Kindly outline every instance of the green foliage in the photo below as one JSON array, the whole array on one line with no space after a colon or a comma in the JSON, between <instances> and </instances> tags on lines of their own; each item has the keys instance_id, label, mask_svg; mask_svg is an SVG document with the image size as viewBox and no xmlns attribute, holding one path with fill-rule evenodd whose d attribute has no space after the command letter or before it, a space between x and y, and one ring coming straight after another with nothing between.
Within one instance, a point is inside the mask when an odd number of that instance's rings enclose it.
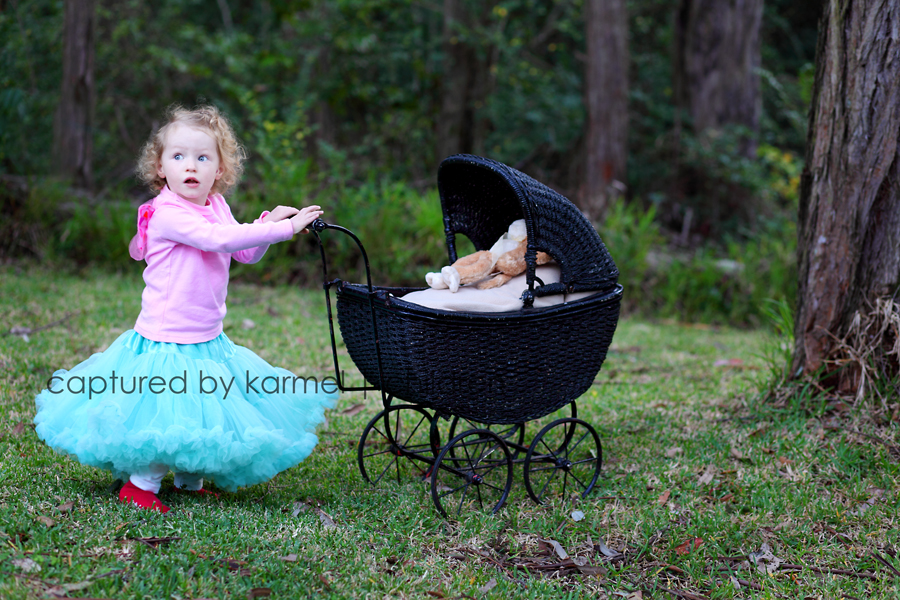
<instances>
[{"instance_id":1,"label":"green foliage","mask_svg":"<svg viewBox=\"0 0 900 600\"><path fill-rule=\"evenodd\" d=\"M619 203L612 206L600 232L620 271L620 281L625 287L625 307L644 313L691 322L726 323L733 325L760 324L768 298L793 304L796 296L795 227L791 221L773 219L764 223L761 235L751 239L730 238L724 247L705 246L692 251L664 251L663 233L654 218L653 207L645 213L633 205Z\"/></svg>"},{"instance_id":2,"label":"green foliage","mask_svg":"<svg viewBox=\"0 0 900 600\"><path fill-rule=\"evenodd\" d=\"M9 3L0 12L0 172L31 175L48 173L50 168L49 150L52 146L53 116L58 100L61 76L61 62L57 57L61 56L62 2L57 0L19 1Z\"/></svg>"}]
</instances>

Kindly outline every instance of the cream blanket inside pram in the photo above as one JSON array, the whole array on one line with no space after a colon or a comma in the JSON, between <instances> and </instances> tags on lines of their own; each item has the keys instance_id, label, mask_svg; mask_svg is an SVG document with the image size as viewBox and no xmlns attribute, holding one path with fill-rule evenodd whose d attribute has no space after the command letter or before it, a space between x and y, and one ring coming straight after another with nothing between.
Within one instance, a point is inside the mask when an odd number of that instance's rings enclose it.
<instances>
[{"instance_id":1,"label":"cream blanket inside pram","mask_svg":"<svg viewBox=\"0 0 900 600\"><path fill-rule=\"evenodd\" d=\"M402 297L404 301L435 309L462 312L502 312L515 311L523 309L522 294L527 288L526 274L522 274L513 278L503 285L492 289L480 290L472 286L461 286L455 294L447 289L427 289L409 293ZM597 292L582 292L571 294L558 294L535 298L534 307L539 308L575 301L589 296ZM553 263L536 268L536 277L547 284L560 282L560 268Z\"/></svg>"}]
</instances>

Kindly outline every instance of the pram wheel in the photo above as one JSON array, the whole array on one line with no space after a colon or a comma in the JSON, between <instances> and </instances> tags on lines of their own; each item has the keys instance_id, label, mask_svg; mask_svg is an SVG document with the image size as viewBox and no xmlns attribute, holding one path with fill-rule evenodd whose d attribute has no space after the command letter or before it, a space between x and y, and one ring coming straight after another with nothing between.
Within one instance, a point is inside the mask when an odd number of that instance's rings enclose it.
<instances>
[{"instance_id":1,"label":"pram wheel","mask_svg":"<svg viewBox=\"0 0 900 600\"><path fill-rule=\"evenodd\" d=\"M464 509L488 510L493 514L500 510L508 496L512 485L513 463L509 450L501 437L488 429L477 429L464 432L456 436L442 449L435 462L431 476L431 490L433 502L438 510L445 518L458 517Z\"/></svg>"},{"instance_id":2,"label":"pram wheel","mask_svg":"<svg viewBox=\"0 0 900 600\"><path fill-rule=\"evenodd\" d=\"M366 481L374 485L396 476L396 482L401 483L404 475L425 474L425 469L419 470L412 457L414 454L432 456L436 453L438 444L431 439L431 430L432 416L424 410L416 406L400 404L391 406L380 412L367 424L360 438L358 449L358 463L361 474Z\"/></svg>"},{"instance_id":3,"label":"pram wheel","mask_svg":"<svg viewBox=\"0 0 900 600\"><path fill-rule=\"evenodd\" d=\"M583 500L591 492L599 476L602 463L602 449L598 435L592 426L581 420L573 418L565 418L554 421L542 429L534 439L526 455L524 466L524 481L528 494L537 503L542 505L549 496L577 493Z\"/></svg>"},{"instance_id":4,"label":"pram wheel","mask_svg":"<svg viewBox=\"0 0 900 600\"><path fill-rule=\"evenodd\" d=\"M470 429L487 429L496 434L507 443L511 445L511 455L513 460L517 459L521 446L524 451L523 447L525 431L525 424L521 423L508 425L490 425L477 423L454 415L451 422L447 439L451 439L460 433L459 429L466 431ZM451 454L455 456L456 451L451 447Z\"/></svg>"}]
</instances>

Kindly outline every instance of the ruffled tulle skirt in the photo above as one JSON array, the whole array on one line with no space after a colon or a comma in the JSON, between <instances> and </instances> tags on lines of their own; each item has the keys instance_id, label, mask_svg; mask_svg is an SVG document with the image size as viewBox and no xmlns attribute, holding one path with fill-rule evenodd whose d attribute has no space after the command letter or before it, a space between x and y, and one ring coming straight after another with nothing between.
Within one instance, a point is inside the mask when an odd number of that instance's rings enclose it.
<instances>
[{"instance_id":1,"label":"ruffled tulle skirt","mask_svg":"<svg viewBox=\"0 0 900 600\"><path fill-rule=\"evenodd\" d=\"M120 336L105 352L95 354L69 371L59 370L36 398L37 412L34 420L38 436L55 450L73 456L83 464L109 470L120 477L146 471L151 464L167 466L174 471L201 475L228 490L265 481L306 459L318 441L314 428L324 420L324 410L333 406L338 394L333 377L322 380L298 378L285 369L273 367L250 350L232 343L224 333L210 341L197 344L179 344L150 341L131 329Z\"/></svg>"}]
</instances>

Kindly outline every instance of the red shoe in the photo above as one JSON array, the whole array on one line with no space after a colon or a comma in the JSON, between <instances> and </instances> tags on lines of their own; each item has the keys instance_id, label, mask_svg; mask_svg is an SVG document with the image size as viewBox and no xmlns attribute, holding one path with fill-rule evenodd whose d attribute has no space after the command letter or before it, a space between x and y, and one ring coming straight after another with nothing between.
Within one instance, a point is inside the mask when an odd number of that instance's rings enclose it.
<instances>
[{"instance_id":1,"label":"red shoe","mask_svg":"<svg viewBox=\"0 0 900 600\"><path fill-rule=\"evenodd\" d=\"M144 509L155 510L164 514L169 512L170 508L162 503L153 492L143 490L134 485L132 482L128 481L122 488L119 493L119 501L126 504L133 504Z\"/></svg>"},{"instance_id":2,"label":"red shoe","mask_svg":"<svg viewBox=\"0 0 900 600\"><path fill-rule=\"evenodd\" d=\"M219 494L210 491L203 488L196 490L188 490L176 487L174 487L174 492L179 493L188 494L194 496L212 496L217 499L219 498Z\"/></svg>"}]
</instances>

